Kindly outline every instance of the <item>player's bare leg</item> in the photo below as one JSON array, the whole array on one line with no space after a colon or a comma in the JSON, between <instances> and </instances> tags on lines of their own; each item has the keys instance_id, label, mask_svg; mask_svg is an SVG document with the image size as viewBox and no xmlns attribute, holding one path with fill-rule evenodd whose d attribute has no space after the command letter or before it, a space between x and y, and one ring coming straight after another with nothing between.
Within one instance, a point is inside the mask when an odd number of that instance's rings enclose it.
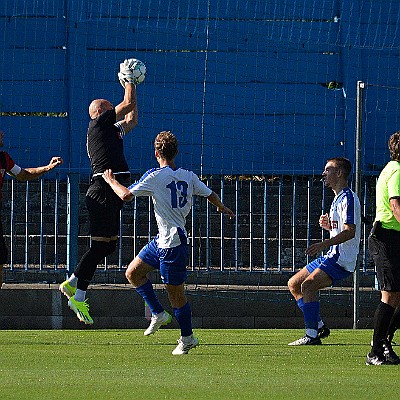
<instances>
[{"instance_id":1,"label":"player's bare leg","mask_svg":"<svg viewBox=\"0 0 400 400\"><path fill-rule=\"evenodd\" d=\"M173 308L180 308L184 306L187 302L187 300L184 289L184 284L178 285L172 285L168 284L166 285L165 286L167 291L168 297Z\"/></svg>"},{"instance_id":2,"label":"player's bare leg","mask_svg":"<svg viewBox=\"0 0 400 400\"><path fill-rule=\"evenodd\" d=\"M300 298L304 297L303 296L301 286L304 281L304 280L308 278L310 274L306 268L305 267L302 269L289 279L288 283L288 287L291 293L297 302Z\"/></svg>"},{"instance_id":3,"label":"player's bare leg","mask_svg":"<svg viewBox=\"0 0 400 400\"><path fill-rule=\"evenodd\" d=\"M128 266L125 275L128 281L136 288L141 286L148 281L147 274L154 270L150 265L144 262L137 256L131 261L131 262Z\"/></svg>"},{"instance_id":4,"label":"player's bare leg","mask_svg":"<svg viewBox=\"0 0 400 400\"><path fill-rule=\"evenodd\" d=\"M328 287L332 285L332 279L325 272L320 269L316 269L313 273L308 276L301 284L301 291L303 299L305 303L318 301L318 297L317 295L319 290Z\"/></svg>"}]
</instances>

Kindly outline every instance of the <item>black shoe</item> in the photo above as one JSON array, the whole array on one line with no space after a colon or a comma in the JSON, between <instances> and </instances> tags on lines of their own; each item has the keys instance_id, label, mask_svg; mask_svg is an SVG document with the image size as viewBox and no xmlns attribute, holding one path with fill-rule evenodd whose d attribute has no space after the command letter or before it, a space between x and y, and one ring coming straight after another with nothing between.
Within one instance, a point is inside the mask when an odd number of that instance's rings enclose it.
<instances>
[{"instance_id":1,"label":"black shoe","mask_svg":"<svg viewBox=\"0 0 400 400\"><path fill-rule=\"evenodd\" d=\"M388 363L385 356L383 354L381 355L377 355L370 353L368 353L366 359L366 365L384 365L388 364Z\"/></svg>"},{"instance_id":2,"label":"black shoe","mask_svg":"<svg viewBox=\"0 0 400 400\"><path fill-rule=\"evenodd\" d=\"M384 350L383 354L386 359L387 362L393 365L397 365L400 364L400 360L399 356L395 353L390 342L391 341L385 341L383 345Z\"/></svg>"},{"instance_id":3,"label":"black shoe","mask_svg":"<svg viewBox=\"0 0 400 400\"><path fill-rule=\"evenodd\" d=\"M397 365L400 363L397 361L393 360L389 357L385 356L384 354L376 355L372 353L368 353L366 359L366 365ZM398 359L397 355L396 356Z\"/></svg>"},{"instance_id":4,"label":"black shoe","mask_svg":"<svg viewBox=\"0 0 400 400\"><path fill-rule=\"evenodd\" d=\"M321 339L328 337L330 334L330 330L325 324L320 328L319 327L317 336L320 340Z\"/></svg>"}]
</instances>

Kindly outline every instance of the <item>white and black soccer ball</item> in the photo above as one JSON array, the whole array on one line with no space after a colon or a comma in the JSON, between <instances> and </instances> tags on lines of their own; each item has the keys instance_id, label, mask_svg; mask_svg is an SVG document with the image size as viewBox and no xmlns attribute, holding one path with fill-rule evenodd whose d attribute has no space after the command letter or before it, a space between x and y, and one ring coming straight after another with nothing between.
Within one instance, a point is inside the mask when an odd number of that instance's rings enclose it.
<instances>
[{"instance_id":1,"label":"white and black soccer ball","mask_svg":"<svg viewBox=\"0 0 400 400\"><path fill-rule=\"evenodd\" d=\"M134 79L134 84L137 85L141 83L145 80L146 71L146 67L144 63L142 61L135 59L130 59L129 62L128 67L131 71L132 75Z\"/></svg>"}]
</instances>

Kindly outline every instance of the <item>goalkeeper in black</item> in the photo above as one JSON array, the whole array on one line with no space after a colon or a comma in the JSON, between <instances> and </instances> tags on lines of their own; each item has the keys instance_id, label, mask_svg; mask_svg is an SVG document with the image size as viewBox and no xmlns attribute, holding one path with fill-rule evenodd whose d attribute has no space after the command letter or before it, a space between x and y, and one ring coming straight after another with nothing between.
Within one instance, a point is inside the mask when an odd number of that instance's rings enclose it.
<instances>
[{"instance_id":1,"label":"goalkeeper in black","mask_svg":"<svg viewBox=\"0 0 400 400\"><path fill-rule=\"evenodd\" d=\"M72 275L59 286L59 290L68 298L68 305L76 314L79 320L87 324L93 324L93 320L89 313L89 307L86 297L86 292L98 265L104 258L115 251L120 227L120 211L124 202L118 197L104 180L102 175L105 170L110 169L117 171L116 178L123 184L129 182L130 175L123 149L123 137L138 124L138 113L134 77L130 77L128 68L123 74L123 63L121 69L118 75L121 83L124 88L124 96L123 101L114 107L107 99L96 99L92 101L89 107L90 120L87 135L87 151L91 167L91 182L86 194L86 205L89 213L91 244L89 250L84 254Z\"/></svg>"}]
</instances>

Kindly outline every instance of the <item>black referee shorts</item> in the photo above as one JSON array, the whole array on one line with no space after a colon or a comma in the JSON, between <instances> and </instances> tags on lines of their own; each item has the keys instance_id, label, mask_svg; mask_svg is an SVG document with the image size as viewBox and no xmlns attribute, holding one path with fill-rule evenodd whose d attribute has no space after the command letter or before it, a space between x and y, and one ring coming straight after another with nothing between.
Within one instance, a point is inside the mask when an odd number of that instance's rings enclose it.
<instances>
[{"instance_id":1,"label":"black referee shorts","mask_svg":"<svg viewBox=\"0 0 400 400\"><path fill-rule=\"evenodd\" d=\"M93 180L86 194L86 204L89 214L90 227L89 232L91 236L104 237L110 237L119 235L120 225L120 211L123 205L123 201L116 195L109 185L105 182L103 178L100 177Z\"/></svg>"},{"instance_id":2,"label":"black referee shorts","mask_svg":"<svg viewBox=\"0 0 400 400\"><path fill-rule=\"evenodd\" d=\"M376 272L380 291L396 292L400 292L400 232L398 231L382 228L380 222L374 224L374 226L368 239L368 245L369 251L374 261L376 268Z\"/></svg>"}]
</instances>

